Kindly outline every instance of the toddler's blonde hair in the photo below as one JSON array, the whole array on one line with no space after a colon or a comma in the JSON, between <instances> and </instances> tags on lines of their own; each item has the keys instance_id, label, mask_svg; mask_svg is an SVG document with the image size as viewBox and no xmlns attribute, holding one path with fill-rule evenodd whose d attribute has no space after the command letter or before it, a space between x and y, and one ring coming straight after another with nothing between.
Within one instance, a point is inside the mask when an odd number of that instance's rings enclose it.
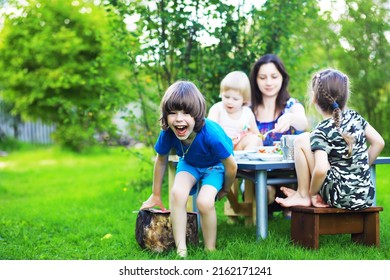
<instances>
[{"instance_id":1,"label":"toddler's blonde hair","mask_svg":"<svg viewBox=\"0 0 390 280\"><path fill-rule=\"evenodd\" d=\"M248 77L244 72L240 71L233 71L226 75L222 81L221 80L220 89L220 96L222 96L222 93L229 90L234 90L238 91L243 98L243 101L244 105L248 105L248 107L251 103L251 89L250 82Z\"/></svg>"}]
</instances>

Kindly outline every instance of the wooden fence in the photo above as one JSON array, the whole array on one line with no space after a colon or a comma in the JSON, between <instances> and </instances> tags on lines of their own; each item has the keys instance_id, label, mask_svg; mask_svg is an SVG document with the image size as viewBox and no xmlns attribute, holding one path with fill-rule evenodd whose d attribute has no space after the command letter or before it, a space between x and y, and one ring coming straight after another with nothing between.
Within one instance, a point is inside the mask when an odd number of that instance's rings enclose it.
<instances>
[{"instance_id":1,"label":"wooden fence","mask_svg":"<svg viewBox=\"0 0 390 280\"><path fill-rule=\"evenodd\" d=\"M23 142L35 143L48 144L53 143L50 135L55 129L55 125L48 125L44 124L40 121L32 122L23 122L19 121L15 118L6 114L0 110L0 134L16 139Z\"/></svg>"}]
</instances>

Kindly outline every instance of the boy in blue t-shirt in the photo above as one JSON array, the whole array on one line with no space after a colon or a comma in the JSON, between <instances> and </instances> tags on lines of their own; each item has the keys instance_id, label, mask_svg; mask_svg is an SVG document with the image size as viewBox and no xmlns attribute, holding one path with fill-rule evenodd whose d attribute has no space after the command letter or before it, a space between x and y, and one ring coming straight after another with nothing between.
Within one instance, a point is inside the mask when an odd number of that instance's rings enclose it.
<instances>
[{"instance_id":1,"label":"boy in blue t-shirt","mask_svg":"<svg viewBox=\"0 0 390 280\"><path fill-rule=\"evenodd\" d=\"M200 213L205 249L211 251L216 249L217 219L215 207L215 198L220 199L227 195L231 186L234 182L237 170L237 165L233 156L233 145L232 141L218 124L205 118L206 114L206 103L204 97L192 82L178 81L168 88L161 102L161 124L162 130L156 143L155 148L157 155L154 168L153 187L153 194L142 204L141 209L150 208L156 206L165 209L161 199L161 188L164 175L167 166L170 149L175 149L177 154L180 158L178 164L175 178L170 196L172 228L178 255L182 257L187 257L186 234L187 217L186 206L189 195L196 191L196 185L200 180L202 184L196 202Z\"/></svg>"}]
</instances>

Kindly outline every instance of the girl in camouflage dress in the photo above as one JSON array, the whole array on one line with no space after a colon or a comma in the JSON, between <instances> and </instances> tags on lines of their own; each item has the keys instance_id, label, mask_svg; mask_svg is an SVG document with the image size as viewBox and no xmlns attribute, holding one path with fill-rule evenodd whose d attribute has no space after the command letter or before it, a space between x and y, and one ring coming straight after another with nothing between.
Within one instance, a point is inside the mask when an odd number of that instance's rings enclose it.
<instances>
[{"instance_id":1,"label":"girl in camouflage dress","mask_svg":"<svg viewBox=\"0 0 390 280\"><path fill-rule=\"evenodd\" d=\"M372 206L375 192L371 179L369 166L373 163L384 147L384 141L380 134L357 112L346 108L346 104L349 96L349 78L338 70L329 69L320 72L313 77L311 99L317 110L324 118L311 133L304 133L297 137L294 147L295 165L298 181L298 191L282 188L287 198L276 198L276 202L285 207L297 206L334 207L352 210L357 210Z\"/></svg>"}]
</instances>

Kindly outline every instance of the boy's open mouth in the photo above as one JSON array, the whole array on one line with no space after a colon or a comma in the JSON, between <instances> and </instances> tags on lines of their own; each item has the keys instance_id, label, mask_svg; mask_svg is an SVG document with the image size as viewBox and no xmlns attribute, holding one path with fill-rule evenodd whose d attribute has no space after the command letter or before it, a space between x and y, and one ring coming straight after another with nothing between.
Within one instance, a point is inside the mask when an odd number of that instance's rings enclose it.
<instances>
[{"instance_id":1,"label":"boy's open mouth","mask_svg":"<svg viewBox=\"0 0 390 280\"><path fill-rule=\"evenodd\" d=\"M187 126L181 125L177 125L179 126L175 126L175 128L177 132L178 136L183 136L185 135L187 130Z\"/></svg>"}]
</instances>

